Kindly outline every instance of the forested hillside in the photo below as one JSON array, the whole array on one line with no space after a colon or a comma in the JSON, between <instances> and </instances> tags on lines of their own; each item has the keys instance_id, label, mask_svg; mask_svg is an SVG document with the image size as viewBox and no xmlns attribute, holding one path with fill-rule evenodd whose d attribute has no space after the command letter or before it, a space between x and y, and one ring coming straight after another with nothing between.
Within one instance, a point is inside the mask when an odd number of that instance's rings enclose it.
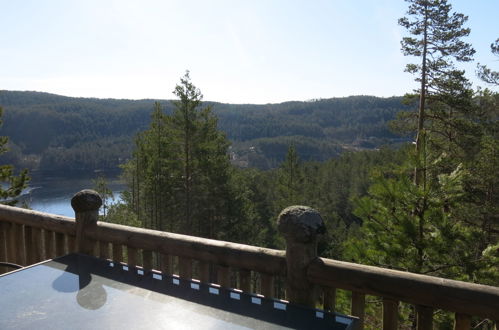
<instances>
[{"instance_id":1,"label":"forested hillside","mask_svg":"<svg viewBox=\"0 0 499 330\"><path fill-rule=\"evenodd\" d=\"M16 165L45 170L89 170L114 168L130 158L134 136L148 127L155 100L130 100L75 98L37 92L0 91L0 103L4 108L4 125L1 133L11 138L11 152L4 156L4 160ZM232 145L230 150L233 163L242 167L258 167L264 169L275 167L283 161L289 145L294 143L302 159L323 161L336 156L348 149L372 149L384 144L396 143L401 139L388 130L386 123L395 118L397 112L406 108L401 102L401 97L381 98L366 96L354 96L346 98L325 99L302 102L260 105L205 102L204 105L212 105L220 129L225 132ZM173 110L170 100L159 101L167 114Z\"/></svg>"}]
</instances>

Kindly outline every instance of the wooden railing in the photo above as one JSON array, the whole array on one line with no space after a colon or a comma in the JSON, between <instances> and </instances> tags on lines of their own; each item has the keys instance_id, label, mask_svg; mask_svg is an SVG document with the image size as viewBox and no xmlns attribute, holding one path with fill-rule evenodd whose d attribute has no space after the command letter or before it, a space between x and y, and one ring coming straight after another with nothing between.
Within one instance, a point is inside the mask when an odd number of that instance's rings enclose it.
<instances>
[{"instance_id":1,"label":"wooden railing","mask_svg":"<svg viewBox=\"0 0 499 330\"><path fill-rule=\"evenodd\" d=\"M93 191L84 191L74 196L72 203L76 215L75 219L35 211L0 205L0 260L23 265L27 265L72 252L81 252L150 270L160 271L167 274L176 274L185 279L196 278L204 282L217 283L225 287L238 288L247 292L258 293L268 297L285 298L293 302L315 307L319 301L326 310L334 310L337 289L351 291L351 314L360 318L362 328L365 315L366 295L381 297L383 306L382 319L383 329L397 329L399 301L417 306L417 329L432 329L434 310L439 309L455 313L455 329L471 329L471 316L499 321L499 288L380 268L320 258L316 254L316 236L321 230L320 216L313 209L287 209L280 214L279 229L286 239L287 251L276 250L240 244L101 222L97 222L100 199ZM286 283L285 297L280 284L284 278Z\"/></svg>"}]
</instances>

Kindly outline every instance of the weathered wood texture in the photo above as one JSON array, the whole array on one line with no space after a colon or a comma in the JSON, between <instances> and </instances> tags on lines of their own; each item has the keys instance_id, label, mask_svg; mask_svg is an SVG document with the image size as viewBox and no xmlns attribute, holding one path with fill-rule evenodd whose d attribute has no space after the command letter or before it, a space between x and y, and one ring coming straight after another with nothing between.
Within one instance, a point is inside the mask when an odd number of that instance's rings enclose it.
<instances>
[{"instance_id":1,"label":"weathered wood texture","mask_svg":"<svg viewBox=\"0 0 499 330\"><path fill-rule=\"evenodd\" d=\"M137 251L135 248L127 247L127 262L129 266L133 266L132 267L137 265Z\"/></svg>"},{"instance_id":2,"label":"weathered wood texture","mask_svg":"<svg viewBox=\"0 0 499 330\"><path fill-rule=\"evenodd\" d=\"M217 267L218 271L218 284L226 288L231 288L230 272L230 268L225 266L219 266Z\"/></svg>"},{"instance_id":3,"label":"weathered wood texture","mask_svg":"<svg viewBox=\"0 0 499 330\"><path fill-rule=\"evenodd\" d=\"M103 259L109 259L109 244L108 242L100 241L99 244L99 257Z\"/></svg>"},{"instance_id":4,"label":"weathered wood texture","mask_svg":"<svg viewBox=\"0 0 499 330\"><path fill-rule=\"evenodd\" d=\"M143 264L143 268L147 270L151 270L154 268L153 265L153 256L152 251L148 250L143 250L142 253Z\"/></svg>"},{"instance_id":5,"label":"weathered wood texture","mask_svg":"<svg viewBox=\"0 0 499 330\"><path fill-rule=\"evenodd\" d=\"M100 241L105 241L117 244L121 244L135 248L148 250L206 262L210 262L218 265L235 267L243 269L247 269L274 274L285 274L286 265L285 252L281 251L240 244L196 237L153 230L131 227L109 223L99 222L95 228L91 228L85 232L90 238Z\"/></svg>"},{"instance_id":6,"label":"weathered wood texture","mask_svg":"<svg viewBox=\"0 0 499 330\"><path fill-rule=\"evenodd\" d=\"M112 250L113 260L117 262L122 262L123 260L123 246L120 244L113 243L112 246Z\"/></svg>"},{"instance_id":7,"label":"weathered wood texture","mask_svg":"<svg viewBox=\"0 0 499 330\"><path fill-rule=\"evenodd\" d=\"M56 257L58 256L62 256L66 254L65 247L65 235L62 233L56 232L55 235L55 251Z\"/></svg>"},{"instance_id":8,"label":"weathered wood texture","mask_svg":"<svg viewBox=\"0 0 499 330\"><path fill-rule=\"evenodd\" d=\"M0 260L5 261L7 261L7 232L6 228L7 228L9 224L5 222L1 221L0 222Z\"/></svg>"},{"instance_id":9,"label":"weathered wood texture","mask_svg":"<svg viewBox=\"0 0 499 330\"><path fill-rule=\"evenodd\" d=\"M322 218L317 210L304 206L291 206L286 208L279 214L277 222L279 231L286 241L286 299L298 304L314 308L319 296L319 289L317 285L309 280L307 276L307 270L311 262L317 258L317 245L318 235L325 231L325 226Z\"/></svg>"},{"instance_id":10,"label":"weathered wood texture","mask_svg":"<svg viewBox=\"0 0 499 330\"><path fill-rule=\"evenodd\" d=\"M34 256L33 252L32 254L33 248L33 241L32 236L33 238L32 227L30 226L24 226L24 247L26 255L26 264L29 265L33 264L36 262ZM15 249L17 248L13 247L11 248ZM13 260L12 260L12 262L17 262Z\"/></svg>"},{"instance_id":11,"label":"weathered wood texture","mask_svg":"<svg viewBox=\"0 0 499 330\"><path fill-rule=\"evenodd\" d=\"M55 257L55 247L54 232L49 230L44 230L45 250L45 254L46 258L50 259Z\"/></svg>"},{"instance_id":12,"label":"weathered wood texture","mask_svg":"<svg viewBox=\"0 0 499 330\"><path fill-rule=\"evenodd\" d=\"M17 228L16 230L17 234L16 239L16 245L18 256L18 264L21 265L27 265L26 256L26 251L24 237L24 226L19 224L14 224Z\"/></svg>"},{"instance_id":13,"label":"weathered wood texture","mask_svg":"<svg viewBox=\"0 0 499 330\"><path fill-rule=\"evenodd\" d=\"M95 241L89 239L85 233L86 229L90 226L94 226L97 224L92 222L94 219L95 221L93 212L85 212L81 213L76 213L76 251L82 253L90 255L94 254L93 253L93 249Z\"/></svg>"},{"instance_id":14,"label":"weathered wood texture","mask_svg":"<svg viewBox=\"0 0 499 330\"><path fill-rule=\"evenodd\" d=\"M432 330L433 328L433 309L430 307L422 306L418 305L420 306L416 306L417 318L417 330Z\"/></svg>"},{"instance_id":15,"label":"weathered wood texture","mask_svg":"<svg viewBox=\"0 0 499 330\"><path fill-rule=\"evenodd\" d=\"M90 255L96 255L96 242L86 235L86 231L91 228L95 228L97 225L99 208L102 204L102 200L100 196L96 191L87 189L79 192L74 195L71 200L71 206L75 212L76 230L76 238L75 247L77 252L84 253Z\"/></svg>"},{"instance_id":16,"label":"weathered wood texture","mask_svg":"<svg viewBox=\"0 0 499 330\"><path fill-rule=\"evenodd\" d=\"M246 269L241 269L238 271L239 277L239 289L245 292L249 292L248 293L252 292L251 289L251 271Z\"/></svg>"},{"instance_id":17,"label":"weathered wood texture","mask_svg":"<svg viewBox=\"0 0 499 330\"><path fill-rule=\"evenodd\" d=\"M6 239L5 243L6 245L6 254L7 256L6 261L13 263L17 263L17 252L15 238L14 225L11 223L6 223L5 225Z\"/></svg>"},{"instance_id":18,"label":"weathered wood texture","mask_svg":"<svg viewBox=\"0 0 499 330\"><path fill-rule=\"evenodd\" d=\"M209 283L211 282L210 275L210 264L207 262L202 261L200 262L199 263L199 280L204 283Z\"/></svg>"},{"instance_id":19,"label":"weathered wood texture","mask_svg":"<svg viewBox=\"0 0 499 330\"><path fill-rule=\"evenodd\" d=\"M1 221L0 222L0 260L3 261L8 261L7 254L8 256L7 249L7 228L9 225L8 223ZM0 266L0 275L11 270L7 267L4 267Z\"/></svg>"},{"instance_id":20,"label":"weathered wood texture","mask_svg":"<svg viewBox=\"0 0 499 330\"><path fill-rule=\"evenodd\" d=\"M335 311L336 303L336 288L330 287L324 287L323 290L323 304L324 310L333 312Z\"/></svg>"},{"instance_id":21,"label":"weathered wood texture","mask_svg":"<svg viewBox=\"0 0 499 330\"><path fill-rule=\"evenodd\" d=\"M310 265L308 272L309 279L321 285L334 287L389 298L396 301L401 301L417 305L421 305L466 314L479 316L495 320L499 318L499 288L495 287L445 279L441 278L398 271L363 265L319 258Z\"/></svg>"},{"instance_id":22,"label":"weathered wood texture","mask_svg":"<svg viewBox=\"0 0 499 330\"><path fill-rule=\"evenodd\" d=\"M43 249L42 244L42 232L40 228L32 228L32 250L29 252L33 255L33 259L35 263L37 263L43 260L43 256L44 257L42 253Z\"/></svg>"},{"instance_id":23,"label":"weathered wood texture","mask_svg":"<svg viewBox=\"0 0 499 330\"><path fill-rule=\"evenodd\" d=\"M171 256L167 254L160 254L160 269L163 274L169 275L173 274L172 269L173 268Z\"/></svg>"},{"instance_id":24,"label":"weathered wood texture","mask_svg":"<svg viewBox=\"0 0 499 330\"><path fill-rule=\"evenodd\" d=\"M265 296L266 297L273 297L274 295L274 278L271 274L261 273L261 294Z\"/></svg>"},{"instance_id":25,"label":"weathered wood texture","mask_svg":"<svg viewBox=\"0 0 499 330\"><path fill-rule=\"evenodd\" d=\"M470 330L471 328L471 316L464 314L456 313L455 315L455 319L454 330Z\"/></svg>"},{"instance_id":26,"label":"weathered wood texture","mask_svg":"<svg viewBox=\"0 0 499 330\"><path fill-rule=\"evenodd\" d=\"M397 330L398 328L398 310L399 302L388 298L383 298L383 329L386 330Z\"/></svg>"},{"instance_id":27,"label":"weathered wood texture","mask_svg":"<svg viewBox=\"0 0 499 330\"><path fill-rule=\"evenodd\" d=\"M423 329L429 327L432 308L456 312L456 330L468 327L470 320L467 314L499 321L499 288L368 266L325 259L316 258L308 265L306 275L309 282L322 286L349 290L363 296L367 294L386 298L388 300L405 302L429 308L424 310L418 309L419 327ZM208 263L216 264L218 271L217 282L226 287L231 287L231 269L245 269L261 273L261 290L264 294L273 291L274 279L278 288L280 276L286 276L287 264L284 251L269 249L246 245L106 223L98 223L92 228L85 229L85 239L92 240L95 247L99 246L100 254L103 258L107 254L100 244L106 244L108 254L111 243L113 259L118 262L123 261L123 246L138 250L153 251L162 255L160 265L162 271L172 272L171 261L165 262L166 257L169 261L171 256L178 256L180 261L179 268L185 277L192 276L192 259L200 262L200 275L206 277L206 270L202 265ZM34 262L40 250L45 257L66 255L76 234L76 225L74 219L35 211L0 205L0 256L9 261L29 264ZM153 266L147 255L144 264ZM351 300L361 301L359 296ZM190 263L190 270L186 263L187 259Z\"/></svg>"},{"instance_id":28,"label":"weathered wood texture","mask_svg":"<svg viewBox=\"0 0 499 330\"><path fill-rule=\"evenodd\" d=\"M78 252L77 249L76 237L72 235L65 235L66 237L67 249L67 253L71 253ZM91 248L89 251L90 251L90 255L94 256L98 256L97 249L98 251L98 245L93 242L93 240L90 244Z\"/></svg>"},{"instance_id":29,"label":"weathered wood texture","mask_svg":"<svg viewBox=\"0 0 499 330\"><path fill-rule=\"evenodd\" d=\"M24 225L36 228L40 228L50 230L56 232L67 234L75 235L75 220L72 218L50 214L42 212L18 208L5 205L0 205L0 221L2 221Z\"/></svg>"},{"instance_id":30,"label":"weathered wood texture","mask_svg":"<svg viewBox=\"0 0 499 330\"><path fill-rule=\"evenodd\" d=\"M358 292L352 292L351 305L351 314L359 318L359 322L358 329L360 330L364 328L365 312L365 294Z\"/></svg>"},{"instance_id":31,"label":"weathered wood texture","mask_svg":"<svg viewBox=\"0 0 499 330\"><path fill-rule=\"evenodd\" d=\"M179 257L179 276L184 279L192 279L192 259L183 257Z\"/></svg>"}]
</instances>

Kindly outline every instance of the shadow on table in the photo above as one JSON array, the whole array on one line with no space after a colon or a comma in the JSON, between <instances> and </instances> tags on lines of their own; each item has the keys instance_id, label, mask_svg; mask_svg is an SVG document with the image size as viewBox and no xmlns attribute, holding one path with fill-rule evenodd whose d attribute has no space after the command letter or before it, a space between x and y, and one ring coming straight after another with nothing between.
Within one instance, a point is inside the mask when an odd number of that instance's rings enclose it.
<instances>
[{"instance_id":1,"label":"shadow on table","mask_svg":"<svg viewBox=\"0 0 499 330\"><path fill-rule=\"evenodd\" d=\"M79 305L84 308L90 310L95 310L100 308L107 302L107 295L106 291L101 283L97 281L92 281L92 274L87 264L78 262L77 264L69 263L60 276L54 280L52 286L56 291L69 293L77 291L76 299Z\"/></svg>"}]
</instances>

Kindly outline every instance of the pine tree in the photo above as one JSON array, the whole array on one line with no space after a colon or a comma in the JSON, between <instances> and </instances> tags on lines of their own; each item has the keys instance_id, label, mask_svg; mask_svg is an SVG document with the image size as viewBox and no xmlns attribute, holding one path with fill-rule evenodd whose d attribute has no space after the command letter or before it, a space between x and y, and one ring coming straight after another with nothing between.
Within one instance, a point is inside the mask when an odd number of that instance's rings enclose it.
<instances>
[{"instance_id":1,"label":"pine tree","mask_svg":"<svg viewBox=\"0 0 499 330\"><path fill-rule=\"evenodd\" d=\"M293 205L302 204L304 203L304 179L303 168L295 147L292 143L288 148L285 160L280 166L277 171L278 199L277 197L278 206L276 210L278 212L286 207Z\"/></svg>"},{"instance_id":2,"label":"pine tree","mask_svg":"<svg viewBox=\"0 0 499 330\"><path fill-rule=\"evenodd\" d=\"M103 214L102 214L104 219L106 218L107 212L110 206L110 202L114 201L114 197L113 192L109 187L108 182L105 176L101 175L100 175L95 179L94 178L93 183L95 191L98 192L102 199L102 206Z\"/></svg>"},{"instance_id":3,"label":"pine tree","mask_svg":"<svg viewBox=\"0 0 499 330\"><path fill-rule=\"evenodd\" d=\"M126 202L136 215L144 227L172 231L176 230L178 225L174 219L170 216L174 211L172 199L172 188L170 182L170 164L173 160L168 156L171 152L172 145L170 132L167 126L166 117L159 102L155 102L151 116L151 123L149 129L138 134L135 140L135 149L133 153L133 159L124 166L125 177L128 183L130 191L130 199Z\"/></svg>"},{"instance_id":4,"label":"pine tree","mask_svg":"<svg viewBox=\"0 0 499 330\"><path fill-rule=\"evenodd\" d=\"M451 7L446 1L428 0L411 0L408 13L412 19L403 18L398 22L414 36L403 38L402 47L405 54L419 57L422 63L408 65L407 70L417 74L417 80L420 84L419 95L419 106L414 129L417 135L416 153L407 152L406 165L378 172L367 196L358 200L355 212L364 222L361 231L363 239L357 257L369 263L405 269L410 271L473 281L490 282L490 278L480 275L486 267L484 251L497 243L497 217L493 206L497 198L497 193L493 187L497 181L489 175L497 162L497 154L493 146L497 141L497 108L496 96L487 91L475 96L462 71L456 69L452 60L469 61L474 52L470 45L460 39L468 35L470 29L462 28L468 17L461 14L450 13Z\"/></svg>"},{"instance_id":5,"label":"pine tree","mask_svg":"<svg viewBox=\"0 0 499 330\"><path fill-rule=\"evenodd\" d=\"M428 111L434 109L436 114L440 113L440 118L434 117L433 119L444 119L441 115L445 102L453 101L463 93L465 97L470 93L463 72L456 69L452 60L466 62L471 60L474 52L470 44L463 42L462 38L469 35L470 30L463 27L468 18L461 13L451 13L451 5L445 0L405 0L410 4L407 13L409 17L404 17L399 20L399 24L407 29L412 36L404 37L401 42L403 54L420 58L420 64L408 64L405 70L416 75L416 79L420 84L417 120L415 153L418 161L415 167L414 178L415 185L424 185L426 181L426 171L424 163L424 150L426 142L426 127L429 117Z\"/></svg>"},{"instance_id":6,"label":"pine tree","mask_svg":"<svg viewBox=\"0 0 499 330\"><path fill-rule=\"evenodd\" d=\"M460 227L453 223L451 217L451 211L456 205L462 196L463 169L459 168L453 173L439 176L437 184L433 184L431 188L415 185L410 178L410 169L414 165L410 163L395 167L390 171L385 170L374 172L372 185L369 190L369 195L358 199L354 213L363 220L362 235L361 240L355 243L354 258L379 266L400 269L417 273L437 275L450 274L455 275L455 261L451 256L456 254L462 246L452 241L460 236Z\"/></svg>"},{"instance_id":7,"label":"pine tree","mask_svg":"<svg viewBox=\"0 0 499 330\"><path fill-rule=\"evenodd\" d=\"M230 173L230 164L228 154L229 143L224 134L217 127L217 118L213 115L211 106L201 108L202 95L199 89L193 86L188 70L173 92L180 99L173 102L175 108L173 114L167 117L168 125L172 135L172 144L177 146L170 157L175 158L173 173L177 200L181 206L179 212L183 222L182 232L193 232L198 235L203 236L214 237L218 226L223 220L228 211L226 203L229 191L228 185Z\"/></svg>"},{"instance_id":8,"label":"pine tree","mask_svg":"<svg viewBox=\"0 0 499 330\"><path fill-rule=\"evenodd\" d=\"M480 78L484 81L492 85L499 86L499 71L495 71L489 68L485 65L478 64L477 67L478 68L477 73ZM495 42L490 45L491 51L496 57L499 57L499 38L495 40Z\"/></svg>"},{"instance_id":9,"label":"pine tree","mask_svg":"<svg viewBox=\"0 0 499 330\"><path fill-rule=\"evenodd\" d=\"M150 128L137 136L136 147L133 158L125 167L132 194L131 198L135 212L146 227L208 237L218 237L220 230L230 221L231 189L230 183L231 169L228 154L228 142L225 136L217 127L217 120L210 107L201 108L202 94L192 83L187 71L173 92L180 100L173 101L174 109L173 114L164 114L158 102L154 107Z\"/></svg>"}]
</instances>

